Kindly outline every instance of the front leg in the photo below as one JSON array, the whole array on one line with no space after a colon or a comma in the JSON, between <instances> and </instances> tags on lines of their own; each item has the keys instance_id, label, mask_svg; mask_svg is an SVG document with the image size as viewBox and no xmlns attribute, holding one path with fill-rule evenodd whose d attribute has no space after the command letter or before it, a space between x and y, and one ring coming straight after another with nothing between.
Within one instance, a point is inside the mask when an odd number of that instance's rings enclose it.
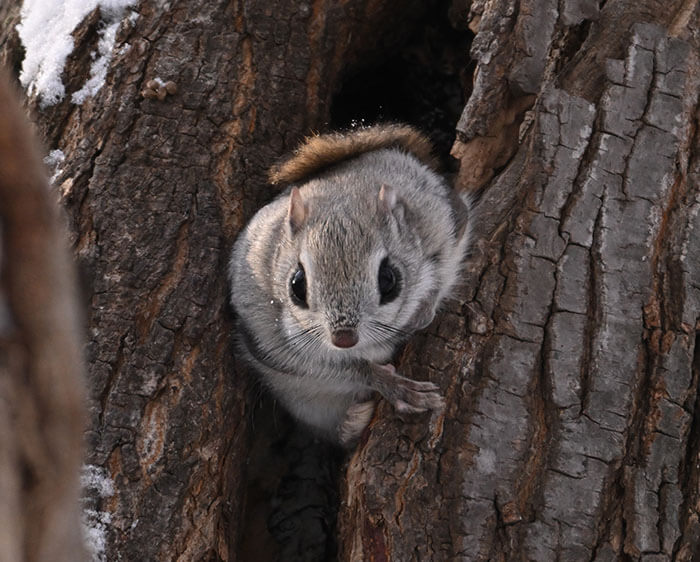
<instances>
[{"instance_id":1,"label":"front leg","mask_svg":"<svg viewBox=\"0 0 700 562\"><path fill-rule=\"evenodd\" d=\"M389 364L383 365L371 363L367 371L367 385L378 392L388 400L398 412L417 413L432 410L440 410L444 408L445 403L437 385L428 381L416 381L405 377L397 373L393 365Z\"/></svg>"},{"instance_id":2,"label":"front leg","mask_svg":"<svg viewBox=\"0 0 700 562\"><path fill-rule=\"evenodd\" d=\"M386 398L397 411L405 413L418 413L430 410L440 410L444 408L445 403L437 385L428 381L416 381L399 375L392 364L381 365L372 363L365 363L361 369L366 385ZM357 442L374 414L375 404L373 400L354 403L348 408L338 429L338 436L342 444L347 448L352 448Z\"/></svg>"}]
</instances>

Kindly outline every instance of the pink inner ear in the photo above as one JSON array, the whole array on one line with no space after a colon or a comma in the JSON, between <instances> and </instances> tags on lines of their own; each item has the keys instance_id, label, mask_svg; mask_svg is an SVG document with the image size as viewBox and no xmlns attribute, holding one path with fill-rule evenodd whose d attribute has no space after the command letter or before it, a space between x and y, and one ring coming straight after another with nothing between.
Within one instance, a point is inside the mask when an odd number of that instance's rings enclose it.
<instances>
[{"instance_id":1,"label":"pink inner ear","mask_svg":"<svg viewBox=\"0 0 700 562\"><path fill-rule=\"evenodd\" d=\"M292 187L290 194L290 198L288 214L289 222L293 230L296 230L300 228L306 219L307 211L306 207L301 197L300 190L296 187Z\"/></svg>"},{"instance_id":2,"label":"pink inner ear","mask_svg":"<svg viewBox=\"0 0 700 562\"><path fill-rule=\"evenodd\" d=\"M394 188L383 183L379 191L379 199L381 207L387 212L391 212L395 205L397 199L396 192Z\"/></svg>"}]
</instances>

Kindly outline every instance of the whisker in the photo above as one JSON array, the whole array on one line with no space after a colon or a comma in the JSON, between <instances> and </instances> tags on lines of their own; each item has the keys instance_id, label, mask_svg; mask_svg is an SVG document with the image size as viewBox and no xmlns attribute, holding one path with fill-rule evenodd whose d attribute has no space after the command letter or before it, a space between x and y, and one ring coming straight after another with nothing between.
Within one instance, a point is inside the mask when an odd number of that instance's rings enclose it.
<instances>
[{"instance_id":1,"label":"whisker","mask_svg":"<svg viewBox=\"0 0 700 562\"><path fill-rule=\"evenodd\" d=\"M317 333L314 331L310 331L305 334L305 338L301 340L300 344L295 343L293 350L297 355L311 346L317 345L320 339L317 337Z\"/></svg>"},{"instance_id":2,"label":"whisker","mask_svg":"<svg viewBox=\"0 0 700 562\"><path fill-rule=\"evenodd\" d=\"M290 349L292 356L298 367L298 363L305 364L309 357L314 357L319 349L323 344L323 340L322 336L323 330L319 325L312 330L309 330L305 335L306 337L301 340L299 344Z\"/></svg>"},{"instance_id":3,"label":"whisker","mask_svg":"<svg viewBox=\"0 0 700 562\"><path fill-rule=\"evenodd\" d=\"M321 325L315 325L308 328L299 330L289 336L281 343L271 348L261 349L264 353L259 359L263 362L278 359L278 353L286 348L294 355L298 354L299 350L304 348L311 342L318 339L318 334L323 331Z\"/></svg>"},{"instance_id":4,"label":"whisker","mask_svg":"<svg viewBox=\"0 0 700 562\"><path fill-rule=\"evenodd\" d=\"M372 320L370 324L372 327L376 328L380 331L386 333L398 335L404 337L411 337L412 333L382 322L376 320Z\"/></svg>"},{"instance_id":5,"label":"whisker","mask_svg":"<svg viewBox=\"0 0 700 562\"><path fill-rule=\"evenodd\" d=\"M400 341L401 340L406 339L411 335L410 333L379 321L374 320L369 323L367 332L367 336L376 344L387 349L393 350Z\"/></svg>"}]
</instances>

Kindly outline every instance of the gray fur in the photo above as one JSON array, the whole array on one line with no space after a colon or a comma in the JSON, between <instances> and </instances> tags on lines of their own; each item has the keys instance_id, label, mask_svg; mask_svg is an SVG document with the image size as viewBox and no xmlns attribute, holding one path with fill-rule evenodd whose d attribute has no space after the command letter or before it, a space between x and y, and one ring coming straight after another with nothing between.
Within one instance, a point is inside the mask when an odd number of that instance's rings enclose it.
<instances>
[{"instance_id":1,"label":"gray fur","mask_svg":"<svg viewBox=\"0 0 700 562\"><path fill-rule=\"evenodd\" d=\"M297 186L306 210L289 222L290 189L259 211L236 240L230 262L231 300L237 314L239 333L237 351L253 366L272 393L297 418L325 436L351 445L371 419L366 406L356 406L371 399L376 390L401 411L414 412L440 408L444 404L435 384L411 380L397 374L389 363L395 350L411 333L430 324L441 301L450 294L458 279L469 236L466 226L467 203L450 193L443 179L411 155L394 148L364 153ZM401 274L401 289L394 301L380 305L377 268L386 255ZM306 271L308 309L297 306L290 297L290 279L300 262ZM352 347L338 348L331 341L331 332L338 329L355 330L360 340ZM305 217L300 226L293 228L299 216ZM387 186L382 199L379 194L383 185Z\"/></svg>"}]
</instances>

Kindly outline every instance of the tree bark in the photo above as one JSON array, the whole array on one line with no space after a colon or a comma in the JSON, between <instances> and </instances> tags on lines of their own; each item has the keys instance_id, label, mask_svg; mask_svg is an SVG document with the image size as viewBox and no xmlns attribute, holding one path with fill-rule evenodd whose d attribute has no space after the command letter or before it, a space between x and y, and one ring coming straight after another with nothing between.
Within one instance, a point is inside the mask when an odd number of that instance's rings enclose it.
<instances>
[{"instance_id":1,"label":"tree bark","mask_svg":"<svg viewBox=\"0 0 700 562\"><path fill-rule=\"evenodd\" d=\"M267 541L255 501L266 501L287 465L303 480L321 449L274 448L280 425L247 421L257 397L232 353L225 273L230 244L246 220L274 194L265 182L266 169L305 134L365 116L363 104L383 106L369 116L405 117L449 136L456 122L457 189L479 190L472 255L466 267L463 294L403 350L398 365L405 374L438 382L449 401L445 414L400 417L382 402L358 450L350 457L340 493L338 560L690 559L700 546L698 454L700 450L698 321L700 317L700 246L698 242L698 6L696 2L549 0L395 3L372 0L290 2L177 0L169 3L140 2L137 17L121 22L105 86L79 106L69 98L85 82L104 18L98 8L73 33L75 47L62 76L69 96L43 110L36 99L27 100L48 147L67 154L56 175L85 287L89 394L88 471L105 478L85 491L94 529L105 532L104 559L147 560L249 560ZM16 34L18 0L0 5L0 59L19 72L23 55ZM439 116L424 88L437 79L412 72L422 65L450 75ZM289 553L265 545L265 559L325 559L333 546ZM149 80L174 81L177 92L153 98ZM461 72L466 103L461 119L451 119ZM449 14L457 31L433 27L428 22L435 13ZM398 88L380 75L418 77ZM458 47L471 31L475 33L470 58ZM411 100L412 112L392 111L399 101Z\"/></svg>"}]
</instances>

